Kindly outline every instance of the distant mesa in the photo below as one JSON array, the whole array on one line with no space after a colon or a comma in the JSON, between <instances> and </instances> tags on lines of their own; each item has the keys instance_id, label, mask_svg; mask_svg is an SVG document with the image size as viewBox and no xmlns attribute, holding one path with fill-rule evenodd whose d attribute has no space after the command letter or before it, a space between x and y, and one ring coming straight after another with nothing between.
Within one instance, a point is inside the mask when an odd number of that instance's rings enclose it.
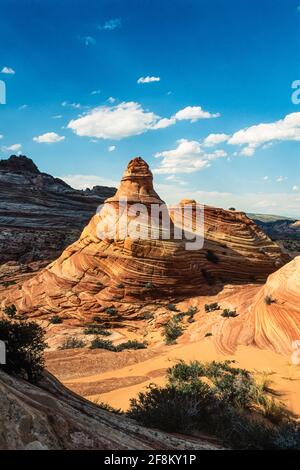
<instances>
[{"instance_id":1,"label":"distant mesa","mask_svg":"<svg viewBox=\"0 0 300 470\"><path fill-rule=\"evenodd\" d=\"M129 205L138 203L149 204L163 202L153 187L153 177L148 165L142 158L138 157L130 161L124 173L117 194L107 199L101 211L92 218L77 241L64 250L61 256L38 274L23 284L22 289L16 289L6 301L16 303L19 311L37 316L62 311L77 318L88 318L96 313L106 318L105 306L114 302L138 304L163 299L172 299L210 293L220 290L225 283L238 283L261 282L289 259L244 213L228 211L211 207L205 207L205 241L203 250L187 251L183 240L171 239L133 239L128 236L124 239L99 237L97 230L100 224L109 224L108 212L111 205L117 206L126 197ZM182 204L170 209L170 217L182 210ZM130 317L130 309L122 315Z\"/></svg>"}]
</instances>

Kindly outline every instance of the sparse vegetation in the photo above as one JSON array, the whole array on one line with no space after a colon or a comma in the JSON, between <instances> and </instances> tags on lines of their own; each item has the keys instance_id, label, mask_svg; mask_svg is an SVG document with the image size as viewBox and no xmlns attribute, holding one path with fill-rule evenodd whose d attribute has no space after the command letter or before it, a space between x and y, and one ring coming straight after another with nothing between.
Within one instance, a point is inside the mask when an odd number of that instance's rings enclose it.
<instances>
[{"instance_id":1,"label":"sparse vegetation","mask_svg":"<svg viewBox=\"0 0 300 470\"><path fill-rule=\"evenodd\" d=\"M100 408L111 413L119 414L123 414L123 412L119 409L115 408L108 404L108 403L97 400L93 400L93 403Z\"/></svg>"},{"instance_id":2,"label":"sparse vegetation","mask_svg":"<svg viewBox=\"0 0 300 470\"><path fill-rule=\"evenodd\" d=\"M98 325L97 324L95 325L90 325L85 328L83 332L86 335L93 335L110 336L111 334L111 332L102 328Z\"/></svg>"},{"instance_id":3,"label":"sparse vegetation","mask_svg":"<svg viewBox=\"0 0 300 470\"><path fill-rule=\"evenodd\" d=\"M205 337L210 337L214 335L210 332L207 332L205 335Z\"/></svg>"},{"instance_id":4,"label":"sparse vegetation","mask_svg":"<svg viewBox=\"0 0 300 470\"><path fill-rule=\"evenodd\" d=\"M97 323L100 322L98 323L102 322L102 320L100 316L95 316L91 319L95 322Z\"/></svg>"},{"instance_id":5,"label":"sparse vegetation","mask_svg":"<svg viewBox=\"0 0 300 470\"><path fill-rule=\"evenodd\" d=\"M167 371L167 377L168 381L165 387L150 385L146 392L140 392L137 398L131 400L131 406L128 415L132 418L149 427L154 427L171 432L183 432L188 433L197 431L209 433L219 438L227 446L238 449L300 449L300 434L299 425L292 414L286 407L275 399L271 388L257 382L249 371L235 367L231 361L205 363L194 361L188 364L181 361Z\"/></svg>"},{"instance_id":6,"label":"sparse vegetation","mask_svg":"<svg viewBox=\"0 0 300 470\"><path fill-rule=\"evenodd\" d=\"M62 319L60 316L56 315L52 316L49 320L49 323L54 324L61 324L63 320Z\"/></svg>"},{"instance_id":7,"label":"sparse vegetation","mask_svg":"<svg viewBox=\"0 0 300 470\"><path fill-rule=\"evenodd\" d=\"M178 320L170 319L164 326L163 335L165 338L165 343L168 345L175 344L178 337L180 337L183 333L183 328L178 322Z\"/></svg>"},{"instance_id":8,"label":"sparse vegetation","mask_svg":"<svg viewBox=\"0 0 300 470\"><path fill-rule=\"evenodd\" d=\"M61 350L73 349L77 349L85 347L86 343L82 340L78 338L74 337L68 337L62 344L59 348Z\"/></svg>"},{"instance_id":9,"label":"sparse vegetation","mask_svg":"<svg viewBox=\"0 0 300 470\"><path fill-rule=\"evenodd\" d=\"M105 309L105 312L113 316L114 316L118 315L118 311L114 308L113 307L109 307Z\"/></svg>"},{"instance_id":10,"label":"sparse vegetation","mask_svg":"<svg viewBox=\"0 0 300 470\"><path fill-rule=\"evenodd\" d=\"M16 374L24 378L33 383L37 383L40 378L44 367L43 352L47 345L44 339L44 331L36 322L19 322L7 320L0 320L0 339L6 343L6 364L0 366L5 371L10 374Z\"/></svg>"},{"instance_id":11,"label":"sparse vegetation","mask_svg":"<svg viewBox=\"0 0 300 470\"><path fill-rule=\"evenodd\" d=\"M193 317L198 311L198 307L194 306L189 306L189 307L186 313L188 316Z\"/></svg>"},{"instance_id":12,"label":"sparse vegetation","mask_svg":"<svg viewBox=\"0 0 300 470\"><path fill-rule=\"evenodd\" d=\"M266 295L264 299L264 300L266 304L267 305L271 305L272 303L276 303L276 300L274 299L273 298L271 295Z\"/></svg>"},{"instance_id":13,"label":"sparse vegetation","mask_svg":"<svg viewBox=\"0 0 300 470\"><path fill-rule=\"evenodd\" d=\"M166 307L169 311L176 312L178 312L178 310L175 304L171 303L169 303Z\"/></svg>"},{"instance_id":14,"label":"sparse vegetation","mask_svg":"<svg viewBox=\"0 0 300 470\"><path fill-rule=\"evenodd\" d=\"M117 286L117 288L121 288L120 289L124 288L124 284L123 283L119 283Z\"/></svg>"},{"instance_id":15,"label":"sparse vegetation","mask_svg":"<svg viewBox=\"0 0 300 470\"><path fill-rule=\"evenodd\" d=\"M15 305L13 303L12 305L6 306L4 309L4 313L7 317L11 318L11 319L15 317L17 313L17 309Z\"/></svg>"},{"instance_id":16,"label":"sparse vegetation","mask_svg":"<svg viewBox=\"0 0 300 470\"><path fill-rule=\"evenodd\" d=\"M207 304L205 304L205 312L207 313L215 311L220 310L220 307L218 303L216 301L215 303Z\"/></svg>"},{"instance_id":17,"label":"sparse vegetation","mask_svg":"<svg viewBox=\"0 0 300 470\"><path fill-rule=\"evenodd\" d=\"M146 311L147 312L142 312L141 317L142 319L146 320L150 320L154 318L154 314L152 312Z\"/></svg>"},{"instance_id":18,"label":"sparse vegetation","mask_svg":"<svg viewBox=\"0 0 300 470\"><path fill-rule=\"evenodd\" d=\"M16 285L16 281L14 280L7 280L9 281L5 281L1 282L2 286L6 288L12 285Z\"/></svg>"},{"instance_id":19,"label":"sparse vegetation","mask_svg":"<svg viewBox=\"0 0 300 470\"><path fill-rule=\"evenodd\" d=\"M219 257L211 250L207 250L206 257L206 259L212 263L217 264L219 261Z\"/></svg>"},{"instance_id":20,"label":"sparse vegetation","mask_svg":"<svg viewBox=\"0 0 300 470\"><path fill-rule=\"evenodd\" d=\"M153 282L148 282L145 284L145 288L148 289L153 289L154 287L152 283Z\"/></svg>"},{"instance_id":21,"label":"sparse vegetation","mask_svg":"<svg viewBox=\"0 0 300 470\"><path fill-rule=\"evenodd\" d=\"M227 308L228 309L224 309L221 315L223 317L227 318L231 318L231 317L233 318L238 316L237 312L235 310L231 310Z\"/></svg>"},{"instance_id":22,"label":"sparse vegetation","mask_svg":"<svg viewBox=\"0 0 300 470\"><path fill-rule=\"evenodd\" d=\"M91 345L91 349L104 349L115 352L120 352L124 350L131 349L144 349L146 348L146 344L134 340L130 340L126 342L122 343L118 345L114 345L111 340L104 340L100 338L97 338L92 341Z\"/></svg>"}]
</instances>

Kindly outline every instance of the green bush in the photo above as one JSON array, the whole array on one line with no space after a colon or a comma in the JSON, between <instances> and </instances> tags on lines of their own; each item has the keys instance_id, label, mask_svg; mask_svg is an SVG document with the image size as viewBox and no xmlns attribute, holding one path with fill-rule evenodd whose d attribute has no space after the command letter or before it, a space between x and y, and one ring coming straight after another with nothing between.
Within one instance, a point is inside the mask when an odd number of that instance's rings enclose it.
<instances>
[{"instance_id":1,"label":"green bush","mask_svg":"<svg viewBox=\"0 0 300 470\"><path fill-rule=\"evenodd\" d=\"M116 351L116 349L111 340L105 340L101 338L95 338L91 343L90 349L105 349L111 351Z\"/></svg>"},{"instance_id":2,"label":"green bush","mask_svg":"<svg viewBox=\"0 0 300 470\"><path fill-rule=\"evenodd\" d=\"M178 337L180 337L183 333L183 328L182 326L178 324L178 321L171 319L164 326L163 334L165 338L165 343L168 345L175 344Z\"/></svg>"},{"instance_id":3,"label":"green bush","mask_svg":"<svg viewBox=\"0 0 300 470\"><path fill-rule=\"evenodd\" d=\"M44 366L43 353L47 345L44 340L44 331L36 322L12 322L8 320L0 320L0 339L6 342L6 364L0 366L4 370L8 373L20 375L20 376L35 384L40 379Z\"/></svg>"},{"instance_id":4,"label":"green bush","mask_svg":"<svg viewBox=\"0 0 300 470\"><path fill-rule=\"evenodd\" d=\"M92 319L93 321L97 323L98 321L99 323L102 322L102 318L99 316L94 316Z\"/></svg>"},{"instance_id":5,"label":"green bush","mask_svg":"<svg viewBox=\"0 0 300 470\"><path fill-rule=\"evenodd\" d=\"M119 414L119 415L124 413L120 410L122 409L117 409L108 404L108 403L97 400L96 400L92 402L94 403L94 404L101 409L102 409L111 413Z\"/></svg>"},{"instance_id":6,"label":"green bush","mask_svg":"<svg viewBox=\"0 0 300 470\"><path fill-rule=\"evenodd\" d=\"M113 307L109 307L105 309L105 312L113 316L118 315L118 311L114 308Z\"/></svg>"},{"instance_id":7,"label":"green bush","mask_svg":"<svg viewBox=\"0 0 300 470\"><path fill-rule=\"evenodd\" d=\"M224 309L221 315L223 317L228 318L233 317L233 318L238 316L237 312L235 310L225 309Z\"/></svg>"},{"instance_id":8,"label":"green bush","mask_svg":"<svg viewBox=\"0 0 300 470\"><path fill-rule=\"evenodd\" d=\"M86 327L83 332L86 335L93 335L110 336L111 334L112 333L102 328L98 325L90 325Z\"/></svg>"},{"instance_id":9,"label":"green bush","mask_svg":"<svg viewBox=\"0 0 300 470\"><path fill-rule=\"evenodd\" d=\"M126 342L122 343L118 345L114 345L111 340L104 340L100 338L96 338L92 341L91 345L91 349L104 349L115 352L120 352L124 350L131 349L145 349L147 344L138 342L139 341L130 340Z\"/></svg>"},{"instance_id":10,"label":"green bush","mask_svg":"<svg viewBox=\"0 0 300 470\"><path fill-rule=\"evenodd\" d=\"M49 323L54 324L61 324L62 322L62 318L60 316L56 315L52 316L49 320Z\"/></svg>"},{"instance_id":11,"label":"green bush","mask_svg":"<svg viewBox=\"0 0 300 470\"><path fill-rule=\"evenodd\" d=\"M6 288L12 285L16 285L16 281L14 280L11 280L7 281L3 281L1 284Z\"/></svg>"},{"instance_id":12,"label":"green bush","mask_svg":"<svg viewBox=\"0 0 300 470\"><path fill-rule=\"evenodd\" d=\"M12 305L6 306L4 309L4 311L5 315L9 317L9 318L13 318L15 317L17 313L17 309L15 305L13 303Z\"/></svg>"},{"instance_id":13,"label":"green bush","mask_svg":"<svg viewBox=\"0 0 300 470\"><path fill-rule=\"evenodd\" d=\"M275 402L270 388L257 383L249 371L234 367L231 361L204 363L195 360L188 364L181 360L174 366L168 369L167 374L168 383L165 387L150 386L146 392L141 392L136 399L132 400L128 415L146 426L150 426L171 432L193 432L198 431L212 434L220 439L224 445L238 449L300 449L300 435L299 424L281 402Z\"/></svg>"},{"instance_id":14,"label":"green bush","mask_svg":"<svg viewBox=\"0 0 300 470\"><path fill-rule=\"evenodd\" d=\"M178 310L175 304L171 303L169 303L166 307L169 311L176 312L178 312Z\"/></svg>"},{"instance_id":15,"label":"green bush","mask_svg":"<svg viewBox=\"0 0 300 470\"><path fill-rule=\"evenodd\" d=\"M116 352L118 352L122 351L126 349L133 349L137 350L140 349L146 349L146 344L135 340L130 340L128 341L120 344L115 347Z\"/></svg>"},{"instance_id":16,"label":"green bush","mask_svg":"<svg viewBox=\"0 0 300 470\"><path fill-rule=\"evenodd\" d=\"M207 304L205 304L205 311L206 313L211 312L218 310L220 310L220 307L218 303L216 301L215 303Z\"/></svg>"},{"instance_id":17,"label":"green bush","mask_svg":"<svg viewBox=\"0 0 300 470\"><path fill-rule=\"evenodd\" d=\"M199 311L198 307L194 306L190 306L187 311L186 314L189 316L193 316Z\"/></svg>"},{"instance_id":18,"label":"green bush","mask_svg":"<svg viewBox=\"0 0 300 470\"><path fill-rule=\"evenodd\" d=\"M143 312L141 315L141 318L145 320L150 320L154 318L154 314L151 312L145 311L147 312Z\"/></svg>"},{"instance_id":19,"label":"green bush","mask_svg":"<svg viewBox=\"0 0 300 470\"><path fill-rule=\"evenodd\" d=\"M72 349L76 349L83 348L86 344L84 341L75 337L68 337L59 348L61 350Z\"/></svg>"}]
</instances>

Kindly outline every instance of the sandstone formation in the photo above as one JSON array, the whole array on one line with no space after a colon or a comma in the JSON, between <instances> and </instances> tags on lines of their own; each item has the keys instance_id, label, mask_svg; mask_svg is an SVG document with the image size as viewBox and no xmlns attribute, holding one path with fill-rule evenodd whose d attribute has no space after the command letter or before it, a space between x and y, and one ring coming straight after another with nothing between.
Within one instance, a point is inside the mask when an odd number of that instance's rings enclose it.
<instances>
[{"instance_id":1,"label":"sandstone formation","mask_svg":"<svg viewBox=\"0 0 300 470\"><path fill-rule=\"evenodd\" d=\"M32 160L24 156L13 156L6 160L0 160L0 263L15 260L22 262L29 262L42 259L52 260L59 256L63 249L78 238L82 229L104 199L114 194L115 188L97 187L92 190L81 191L75 190L59 178L55 178L47 174L40 172Z\"/></svg>"},{"instance_id":2,"label":"sandstone formation","mask_svg":"<svg viewBox=\"0 0 300 470\"><path fill-rule=\"evenodd\" d=\"M104 410L69 391L50 374L46 373L42 383L37 387L22 380L8 375L0 370L0 391L1 395L0 408L0 450L76 450L80 449L87 450L97 449L110 450L133 450L186 449L190 450L201 449L216 449L216 446L204 441L169 435L165 433L144 428L124 417Z\"/></svg>"},{"instance_id":3,"label":"sandstone formation","mask_svg":"<svg viewBox=\"0 0 300 470\"><path fill-rule=\"evenodd\" d=\"M177 239L174 232L187 201L172 209L170 219L166 206L162 205L168 224L162 224L161 217L150 219L148 213L153 204L162 204L161 200L153 188L152 175L147 164L140 158L135 158L128 165L116 195L108 199L99 213L94 216L82 233L79 240L67 248L58 259L34 277L23 284L22 289L15 289L5 302L16 302L19 311L39 316L44 313L65 313L81 318L101 312L103 316L111 317L111 312L105 312L105 307L121 302L129 304L192 296L220 290L225 282L259 282L265 280L268 275L286 262L288 258L284 256L278 246L269 239L245 214L209 207L205 207L205 243L202 249L186 251L186 238ZM143 204L138 218L140 230L156 236L147 239L135 238L123 233L124 228L131 227L137 219L131 213L136 204ZM201 233L201 227L194 219L198 205L192 201L190 214L191 226L197 233ZM166 227L169 223L170 233L166 239ZM113 210L119 211L116 218L112 217ZM128 205L124 206L125 197ZM146 212L142 213L145 206Z\"/></svg>"}]
</instances>

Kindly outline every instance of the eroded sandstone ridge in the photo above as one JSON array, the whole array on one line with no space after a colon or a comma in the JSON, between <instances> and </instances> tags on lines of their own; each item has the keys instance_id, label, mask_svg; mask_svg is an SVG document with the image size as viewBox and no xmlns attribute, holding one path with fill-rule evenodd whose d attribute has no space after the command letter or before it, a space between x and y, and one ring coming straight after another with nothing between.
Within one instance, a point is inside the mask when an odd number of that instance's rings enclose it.
<instances>
[{"instance_id":1,"label":"eroded sandstone ridge","mask_svg":"<svg viewBox=\"0 0 300 470\"><path fill-rule=\"evenodd\" d=\"M227 211L210 207L205 207L205 243L202 249L186 250L186 240L174 238L174 221L178 222L178 218L188 201L184 201L170 211L170 237L164 240L164 229L161 225L159 216L150 227L147 212L153 204L164 204L153 188L153 177L146 162L140 158L135 158L129 162L116 195L109 198L83 231L78 241L67 248L58 259L30 280L25 282L21 289L15 288L5 301L16 303L19 311L35 315L64 312L78 318L100 314L109 316L105 310L107 306L120 302L129 304L192 296L219 290L224 283L259 282L265 280L267 276L288 260L278 247L243 213ZM155 228L156 238L138 239L122 235L122 214L126 215L126 227L136 219L131 212L134 204L143 204L146 209L146 214L140 216L140 227L150 234ZM120 210L117 219L111 219L112 209ZM195 212L192 208L190 215L192 223ZM188 204L196 209L197 204L193 201ZM110 230L116 226L121 229L117 232ZM168 213L167 207L163 205L163 210ZM128 205L122 206L125 198Z\"/></svg>"},{"instance_id":2,"label":"eroded sandstone ridge","mask_svg":"<svg viewBox=\"0 0 300 470\"><path fill-rule=\"evenodd\" d=\"M41 172L39 170L32 160L24 156L13 156L6 160L0 160L0 263L14 260L25 263L37 260L51 260L59 256L63 249L78 238L83 228L90 218L96 211L98 205L106 198L115 194L115 188L96 187L92 190L80 191L72 188L62 180Z\"/></svg>"},{"instance_id":3,"label":"eroded sandstone ridge","mask_svg":"<svg viewBox=\"0 0 300 470\"><path fill-rule=\"evenodd\" d=\"M52 375L45 372L45 376L39 386L32 385L20 379L8 375L0 370L0 391L1 395L0 408L0 450L75 450L79 449L90 450L94 449L115 450L187 449L191 450L200 449L216 449L217 446L204 441L169 435L165 433L144 428L123 416L108 412L74 394L57 381Z\"/></svg>"}]
</instances>

